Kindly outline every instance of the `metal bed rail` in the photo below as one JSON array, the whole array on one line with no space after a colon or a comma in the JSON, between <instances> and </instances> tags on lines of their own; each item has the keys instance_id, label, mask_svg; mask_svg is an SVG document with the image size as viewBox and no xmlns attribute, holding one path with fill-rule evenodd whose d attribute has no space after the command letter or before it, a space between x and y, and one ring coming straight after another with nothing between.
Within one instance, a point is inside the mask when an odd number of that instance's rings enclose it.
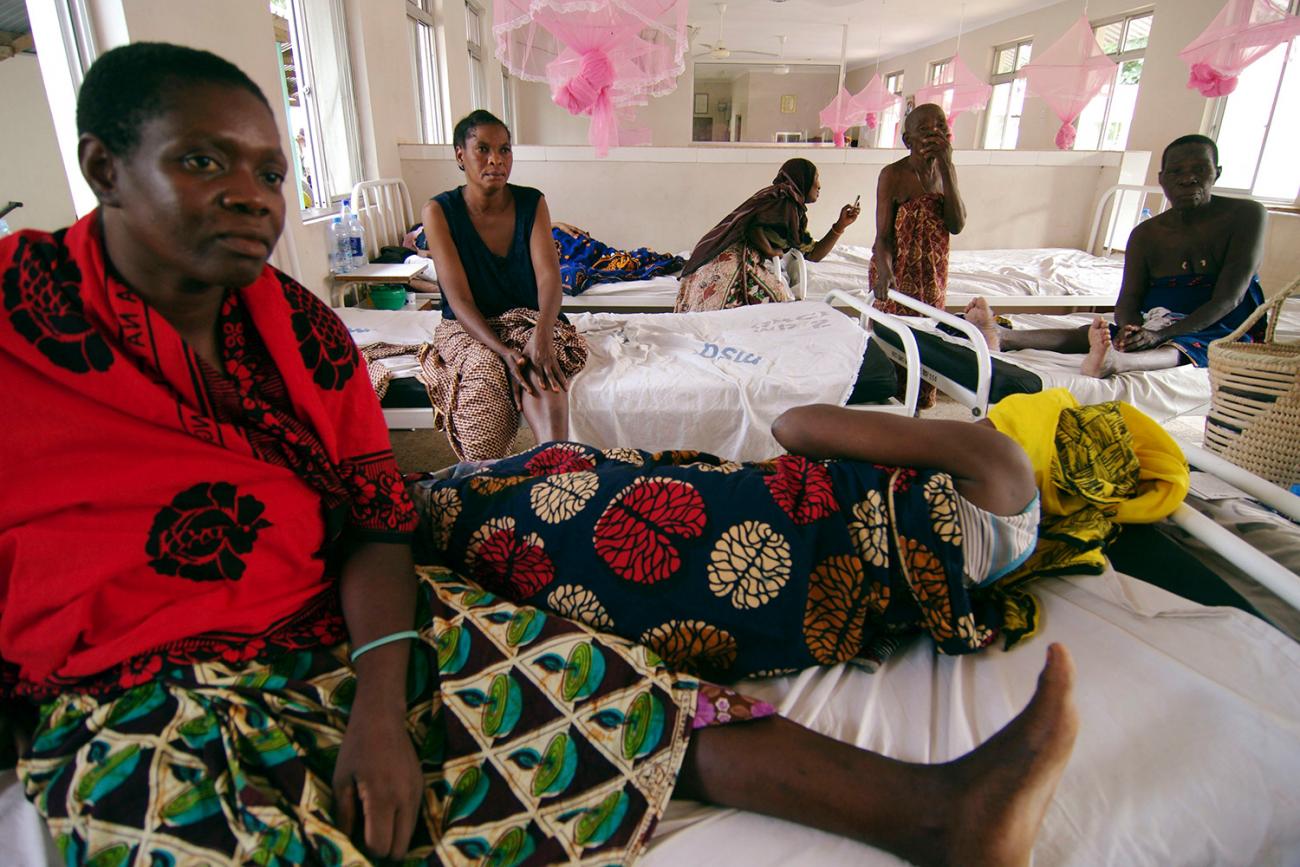
<instances>
[{"instance_id":1,"label":"metal bed rail","mask_svg":"<svg viewBox=\"0 0 1300 867\"><path fill-rule=\"evenodd\" d=\"M868 323L882 326L898 334L905 349L901 358L895 359L906 369L906 381L903 403L894 405L852 407L866 410L899 412L911 416L916 416L922 368L918 343L910 328L902 320L871 307L871 299L861 295L853 295L841 290L831 290L823 301L832 306L841 305L849 307L859 314L859 321L865 329ZM882 341L882 349L893 349Z\"/></svg>"}]
</instances>

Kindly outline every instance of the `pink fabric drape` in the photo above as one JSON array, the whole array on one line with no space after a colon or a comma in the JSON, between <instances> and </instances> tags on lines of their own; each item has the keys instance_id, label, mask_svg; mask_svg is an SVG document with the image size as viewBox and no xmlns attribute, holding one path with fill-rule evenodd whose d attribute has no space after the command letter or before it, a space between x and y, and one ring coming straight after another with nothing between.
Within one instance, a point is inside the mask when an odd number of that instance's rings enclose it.
<instances>
[{"instance_id":1,"label":"pink fabric drape","mask_svg":"<svg viewBox=\"0 0 1300 867\"><path fill-rule=\"evenodd\" d=\"M832 130L835 147L845 147L845 131L852 127L862 125L866 120L866 112L855 105L853 99L845 88L841 87L839 91L829 104L819 112L819 121L821 125Z\"/></svg>"},{"instance_id":2,"label":"pink fabric drape","mask_svg":"<svg viewBox=\"0 0 1300 867\"><path fill-rule=\"evenodd\" d=\"M1076 135L1075 120L1088 104L1114 77L1118 64L1106 54L1096 40L1091 24L1086 16L1082 16L1063 36L1021 69L1019 75L1026 79L1028 94L1043 99L1062 121L1055 140L1056 146L1063 150L1072 148Z\"/></svg>"},{"instance_id":3,"label":"pink fabric drape","mask_svg":"<svg viewBox=\"0 0 1300 867\"><path fill-rule=\"evenodd\" d=\"M649 130L633 130L634 108L675 89L678 76L685 70L687 0L495 0L493 30L498 58L512 75L527 81L545 82L550 86L554 103L573 114L591 117L588 140L602 158L612 146L649 143Z\"/></svg>"},{"instance_id":4,"label":"pink fabric drape","mask_svg":"<svg viewBox=\"0 0 1300 867\"><path fill-rule=\"evenodd\" d=\"M899 103L902 97L887 90L881 76L877 73L871 78L863 89L853 95L852 100L855 107L865 113L866 126L871 129L875 129L878 123L878 114Z\"/></svg>"},{"instance_id":5,"label":"pink fabric drape","mask_svg":"<svg viewBox=\"0 0 1300 867\"><path fill-rule=\"evenodd\" d=\"M946 112L950 124L963 111L984 109L992 92L991 86L981 79L966 66L959 56L955 56L950 62L942 81L938 84L924 87L917 91L915 99L916 105L931 103L939 105Z\"/></svg>"},{"instance_id":6,"label":"pink fabric drape","mask_svg":"<svg viewBox=\"0 0 1300 867\"><path fill-rule=\"evenodd\" d=\"M1238 77L1244 69L1277 46L1300 34L1300 16L1288 15L1285 0L1230 0L1205 30L1179 53L1179 57L1188 64L1190 74L1187 86L1200 92L1207 97L1225 96L1235 89Z\"/></svg>"}]
</instances>

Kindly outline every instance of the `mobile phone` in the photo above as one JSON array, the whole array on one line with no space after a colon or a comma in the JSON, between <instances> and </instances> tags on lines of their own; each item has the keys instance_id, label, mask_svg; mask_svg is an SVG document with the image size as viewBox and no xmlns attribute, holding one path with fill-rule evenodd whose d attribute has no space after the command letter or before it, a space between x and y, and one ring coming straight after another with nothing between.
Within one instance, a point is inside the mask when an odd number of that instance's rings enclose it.
<instances>
[{"instance_id":1,"label":"mobile phone","mask_svg":"<svg viewBox=\"0 0 1300 867\"><path fill-rule=\"evenodd\" d=\"M860 195L856 196L853 205L855 208L859 207L860 203Z\"/></svg>"}]
</instances>

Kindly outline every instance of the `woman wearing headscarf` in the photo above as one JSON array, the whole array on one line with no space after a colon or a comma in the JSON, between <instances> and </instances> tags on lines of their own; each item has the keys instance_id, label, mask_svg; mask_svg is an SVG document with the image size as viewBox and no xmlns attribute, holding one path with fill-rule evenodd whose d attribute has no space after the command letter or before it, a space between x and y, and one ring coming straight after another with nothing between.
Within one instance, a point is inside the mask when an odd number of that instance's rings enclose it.
<instances>
[{"instance_id":1,"label":"woman wearing headscarf","mask_svg":"<svg viewBox=\"0 0 1300 867\"><path fill-rule=\"evenodd\" d=\"M753 304L794 300L778 276L766 268L766 262L798 246L810 261L820 261L834 246L847 227L856 220L861 210L856 201L843 207L835 224L821 240L814 243L807 229L807 205L816 202L821 188L816 166L806 159L796 158L785 162L771 184L758 191L723 219L698 242L682 272L675 312L709 311Z\"/></svg>"}]
</instances>

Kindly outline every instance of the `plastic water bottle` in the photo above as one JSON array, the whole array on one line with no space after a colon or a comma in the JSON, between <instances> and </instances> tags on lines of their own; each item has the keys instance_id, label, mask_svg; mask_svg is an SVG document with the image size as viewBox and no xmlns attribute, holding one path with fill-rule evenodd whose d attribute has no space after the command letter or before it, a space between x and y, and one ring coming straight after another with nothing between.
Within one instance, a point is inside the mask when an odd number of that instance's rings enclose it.
<instances>
[{"instance_id":1,"label":"plastic water bottle","mask_svg":"<svg viewBox=\"0 0 1300 867\"><path fill-rule=\"evenodd\" d=\"M337 274L345 274L354 271L351 254L351 241L348 236L346 227L341 216L336 216L332 220L328 233L329 257L331 270Z\"/></svg>"},{"instance_id":2,"label":"plastic water bottle","mask_svg":"<svg viewBox=\"0 0 1300 867\"><path fill-rule=\"evenodd\" d=\"M1143 207L1140 213L1139 222L1141 222L1150 219L1152 216L1151 208L1147 207Z\"/></svg>"},{"instance_id":3,"label":"plastic water bottle","mask_svg":"<svg viewBox=\"0 0 1300 867\"><path fill-rule=\"evenodd\" d=\"M10 235L12 231L9 225L5 219L0 218L0 238Z\"/></svg>"},{"instance_id":4,"label":"plastic water bottle","mask_svg":"<svg viewBox=\"0 0 1300 867\"><path fill-rule=\"evenodd\" d=\"M344 200L344 207L346 214L345 225L350 244L350 250L352 270L356 270L370 264L366 251L365 230L357 214L350 209L350 204L349 200Z\"/></svg>"}]
</instances>

